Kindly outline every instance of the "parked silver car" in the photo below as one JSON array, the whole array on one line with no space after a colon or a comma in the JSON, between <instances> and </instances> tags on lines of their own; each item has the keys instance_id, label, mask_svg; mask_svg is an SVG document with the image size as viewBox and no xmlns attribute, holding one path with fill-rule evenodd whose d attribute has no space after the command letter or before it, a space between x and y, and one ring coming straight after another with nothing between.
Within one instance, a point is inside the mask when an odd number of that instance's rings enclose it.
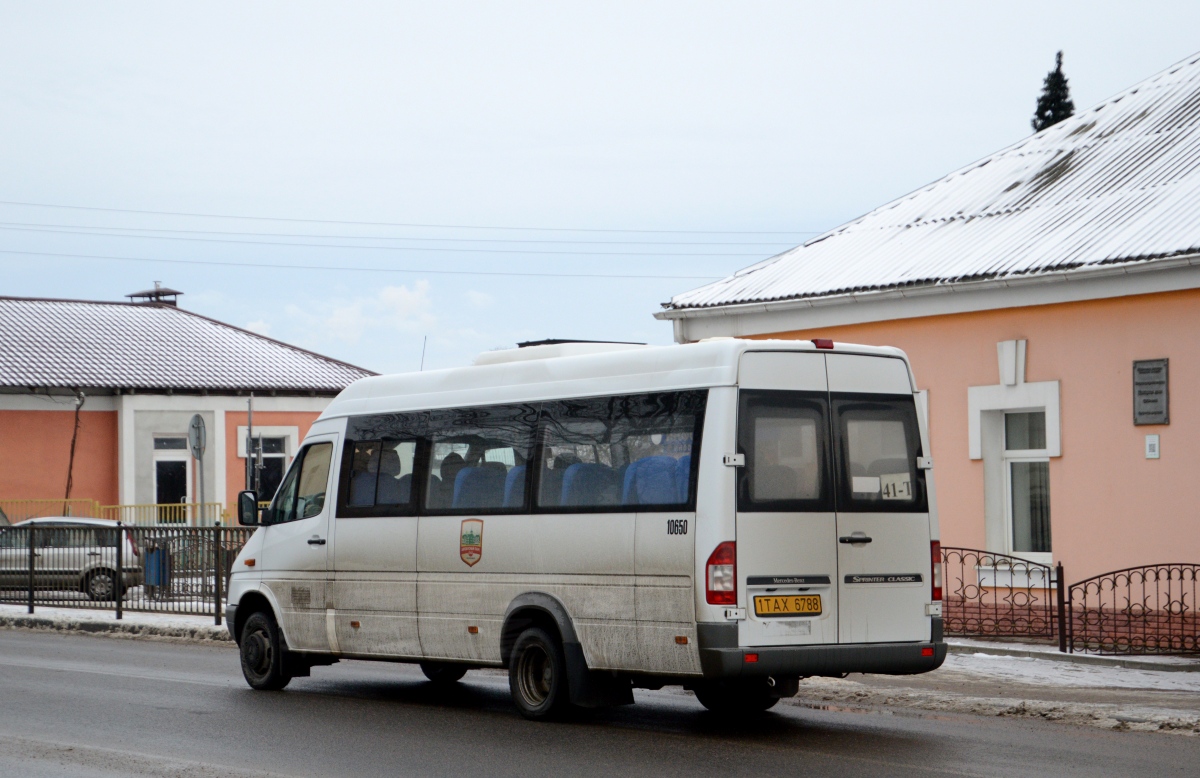
<instances>
[{"instance_id":1,"label":"parked silver car","mask_svg":"<svg viewBox=\"0 0 1200 778\"><path fill-rule=\"evenodd\" d=\"M113 600L115 591L118 542L122 542L121 555L121 572L122 592L141 584L142 572L139 551L130 532L124 531L113 521L62 517L47 517L26 520L0 529L0 588L29 590L30 528L35 528L33 535L33 584L36 591L80 591L94 600Z\"/></svg>"}]
</instances>

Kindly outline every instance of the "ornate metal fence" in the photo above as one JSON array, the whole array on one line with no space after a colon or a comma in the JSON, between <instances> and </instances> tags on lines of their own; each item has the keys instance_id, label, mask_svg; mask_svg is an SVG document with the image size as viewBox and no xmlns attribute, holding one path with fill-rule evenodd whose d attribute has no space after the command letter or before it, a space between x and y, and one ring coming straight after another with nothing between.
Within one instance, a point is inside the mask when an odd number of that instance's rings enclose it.
<instances>
[{"instance_id":1,"label":"ornate metal fence","mask_svg":"<svg viewBox=\"0 0 1200 778\"><path fill-rule=\"evenodd\" d=\"M1200 564L1173 563L1137 567L1105 573L1070 585L1068 592L1068 647L1071 652L1113 654L1200 654L1200 615L1197 611L1197 596L1200 592Z\"/></svg>"},{"instance_id":2,"label":"ornate metal fence","mask_svg":"<svg viewBox=\"0 0 1200 778\"><path fill-rule=\"evenodd\" d=\"M943 546L941 550L943 569L943 614L945 634L958 636L1052 638L1058 635L1058 583L1061 579L1061 569L1004 554L974 549Z\"/></svg>"}]
</instances>

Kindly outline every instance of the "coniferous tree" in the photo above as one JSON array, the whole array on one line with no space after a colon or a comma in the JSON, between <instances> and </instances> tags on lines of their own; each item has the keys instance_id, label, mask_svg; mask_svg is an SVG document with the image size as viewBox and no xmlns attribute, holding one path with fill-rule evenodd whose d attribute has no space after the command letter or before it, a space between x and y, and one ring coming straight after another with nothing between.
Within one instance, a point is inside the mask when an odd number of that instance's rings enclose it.
<instances>
[{"instance_id":1,"label":"coniferous tree","mask_svg":"<svg viewBox=\"0 0 1200 778\"><path fill-rule=\"evenodd\" d=\"M1073 115L1075 106L1070 98L1068 82L1062 70L1062 51L1058 51L1056 58L1056 67L1045 76L1042 92L1038 98L1034 116L1031 122L1033 129L1037 132L1052 126Z\"/></svg>"}]
</instances>

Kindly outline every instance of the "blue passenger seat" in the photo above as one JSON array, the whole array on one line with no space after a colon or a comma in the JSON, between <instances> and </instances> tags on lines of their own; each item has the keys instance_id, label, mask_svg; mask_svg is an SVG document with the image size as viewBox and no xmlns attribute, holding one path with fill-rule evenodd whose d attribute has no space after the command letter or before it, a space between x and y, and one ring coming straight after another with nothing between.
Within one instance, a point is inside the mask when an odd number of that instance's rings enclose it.
<instances>
[{"instance_id":1,"label":"blue passenger seat","mask_svg":"<svg viewBox=\"0 0 1200 778\"><path fill-rule=\"evenodd\" d=\"M351 480L349 506L370 506L374 504L378 473L372 470L355 474Z\"/></svg>"},{"instance_id":2,"label":"blue passenger seat","mask_svg":"<svg viewBox=\"0 0 1200 778\"><path fill-rule=\"evenodd\" d=\"M632 463L626 472L622 492L622 503L626 505L654 505L673 504L678 502L678 488L676 480L677 462L673 457L662 455L644 457Z\"/></svg>"},{"instance_id":3,"label":"blue passenger seat","mask_svg":"<svg viewBox=\"0 0 1200 778\"><path fill-rule=\"evenodd\" d=\"M508 471L504 486L504 498L503 507L508 508L515 508L520 507L524 504L526 466L520 464Z\"/></svg>"},{"instance_id":4,"label":"blue passenger seat","mask_svg":"<svg viewBox=\"0 0 1200 778\"><path fill-rule=\"evenodd\" d=\"M505 480L505 471L502 464L499 469L485 466L464 467L456 476L451 507L455 509L464 509L500 507L503 503Z\"/></svg>"},{"instance_id":5,"label":"blue passenger seat","mask_svg":"<svg viewBox=\"0 0 1200 778\"><path fill-rule=\"evenodd\" d=\"M620 489L615 472L608 466L600 464L578 463L568 466L563 476L561 506L600 506L617 505Z\"/></svg>"},{"instance_id":6,"label":"blue passenger seat","mask_svg":"<svg viewBox=\"0 0 1200 778\"><path fill-rule=\"evenodd\" d=\"M378 493L376 504L381 505L406 505L410 500L412 475L408 474L397 479L391 476L382 478L379 484Z\"/></svg>"},{"instance_id":7,"label":"blue passenger seat","mask_svg":"<svg viewBox=\"0 0 1200 778\"><path fill-rule=\"evenodd\" d=\"M691 470L692 455L688 454L683 456L678 460L676 468L677 498L677 502L684 504L688 502Z\"/></svg>"},{"instance_id":8,"label":"blue passenger seat","mask_svg":"<svg viewBox=\"0 0 1200 778\"><path fill-rule=\"evenodd\" d=\"M385 447L381 453L379 468L379 476L378 491L374 502L379 505L395 505L408 503L411 489L411 475L400 477L402 466L398 452L393 448Z\"/></svg>"}]
</instances>

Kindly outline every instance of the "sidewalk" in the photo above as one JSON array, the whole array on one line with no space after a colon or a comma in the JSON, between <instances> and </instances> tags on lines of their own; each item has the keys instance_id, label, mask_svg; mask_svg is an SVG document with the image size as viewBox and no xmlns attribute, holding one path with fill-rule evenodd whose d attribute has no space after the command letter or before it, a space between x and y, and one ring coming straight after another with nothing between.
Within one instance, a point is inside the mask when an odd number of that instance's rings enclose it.
<instances>
[{"instance_id":1,"label":"sidewalk","mask_svg":"<svg viewBox=\"0 0 1200 778\"><path fill-rule=\"evenodd\" d=\"M233 642L225 625L215 626L213 617L166 613L124 611L122 619L117 620L113 609L96 610L36 606L34 614L28 614L26 605L0 604L0 628L21 628L53 631L82 632L117 636L202 641Z\"/></svg>"},{"instance_id":2,"label":"sidewalk","mask_svg":"<svg viewBox=\"0 0 1200 778\"><path fill-rule=\"evenodd\" d=\"M852 675L844 679L815 678L802 681L799 695L789 702L803 706L876 712L901 709L946 713L1037 718L1108 729L1164 732L1200 736L1200 672L1182 672L1194 661L1172 657L1140 657L1136 667L1122 666L1130 661L1120 657L1084 657L1059 654L1054 647L955 639L943 667L934 672L915 676Z\"/></svg>"},{"instance_id":3,"label":"sidewalk","mask_svg":"<svg viewBox=\"0 0 1200 778\"><path fill-rule=\"evenodd\" d=\"M1010 641L992 641L962 638L946 638L950 653L983 654L1042 659L1053 661L1169 672L1200 672L1200 656L1165 656L1143 655L1111 656L1075 653L1060 653L1056 644Z\"/></svg>"}]
</instances>

